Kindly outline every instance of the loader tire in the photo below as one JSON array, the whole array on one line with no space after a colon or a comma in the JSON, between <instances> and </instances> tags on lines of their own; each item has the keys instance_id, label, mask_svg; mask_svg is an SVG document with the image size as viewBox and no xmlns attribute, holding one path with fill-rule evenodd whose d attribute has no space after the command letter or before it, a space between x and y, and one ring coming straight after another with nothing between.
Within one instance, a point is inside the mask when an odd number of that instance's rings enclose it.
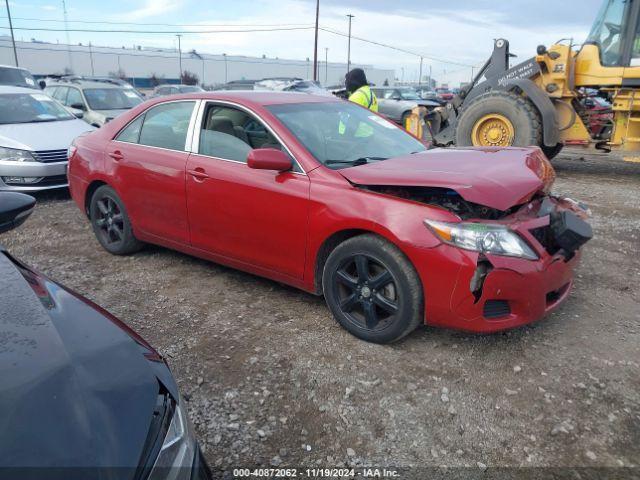
<instances>
[{"instance_id":1,"label":"loader tire","mask_svg":"<svg viewBox=\"0 0 640 480\"><path fill-rule=\"evenodd\" d=\"M456 146L542 146L542 125L539 112L529 100L512 92L502 91L492 91L479 96L463 107L460 113L456 131Z\"/></svg>"}]
</instances>

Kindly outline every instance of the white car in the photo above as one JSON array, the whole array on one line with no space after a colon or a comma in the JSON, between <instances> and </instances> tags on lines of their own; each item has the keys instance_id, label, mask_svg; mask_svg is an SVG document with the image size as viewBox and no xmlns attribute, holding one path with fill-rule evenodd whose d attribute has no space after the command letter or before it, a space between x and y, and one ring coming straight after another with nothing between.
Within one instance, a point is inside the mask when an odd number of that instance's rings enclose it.
<instances>
[{"instance_id":1,"label":"white car","mask_svg":"<svg viewBox=\"0 0 640 480\"><path fill-rule=\"evenodd\" d=\"M76 137L95 128L78 119L59 103L44 93L28 88L0 86L0 190L33 191L64 187L68 186L67 175L67 150Z\"/></svg>"}]
</instances>

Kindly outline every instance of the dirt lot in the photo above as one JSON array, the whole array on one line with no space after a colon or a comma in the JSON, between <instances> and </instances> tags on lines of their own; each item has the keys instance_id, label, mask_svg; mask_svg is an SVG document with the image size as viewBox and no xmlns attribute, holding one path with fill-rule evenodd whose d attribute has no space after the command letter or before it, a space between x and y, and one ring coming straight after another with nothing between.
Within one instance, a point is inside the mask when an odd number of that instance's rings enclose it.
<instances>
[{"instance_id":1,"label":"dirt lot","mask_svg":"<svg viewBox=\"0 0 640 480\"><path fill-rule=\"evenodd\" d=\"M423 327L398 344L383 346L364 343L348 334L335 323L321 299L269 281L157 247L150 247L131 257L113 257L99 247L85 218L65 194L40 195L38 209L23 227L0 237L0 241L15 255L112 311L148 339L168 360L188 403L200 442L212 467L222 470L234 467L282 465L325 466L373 464L379 466L468 466L479 471L488 466L590 466L611 467L640 466L640 166L601 155L574 153L564 154L555 161L558 177L555 190L590 204L596 236L585 249L572 295L559 310L532 326L497 335L481 336Z\"/></svg>"}]
</instances>

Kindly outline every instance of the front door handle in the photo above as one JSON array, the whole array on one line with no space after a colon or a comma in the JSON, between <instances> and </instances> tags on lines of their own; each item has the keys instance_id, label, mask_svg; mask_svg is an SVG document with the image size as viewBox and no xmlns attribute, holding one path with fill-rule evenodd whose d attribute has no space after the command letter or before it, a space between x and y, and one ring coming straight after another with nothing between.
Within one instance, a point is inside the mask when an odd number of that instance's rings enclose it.
<instances>
[{"instance_id":1,"label":"front door handle","mask_svg":"<svg viewBox=\"0 0 640 480\"><path fill-rule=\"evenodd\" d=\"M188 171L189 174L193 176L196 181L200 181L201 182L208 178L209 178L209 176L205 171L203 168L199 167L196 168Z\"/></svg>"},{"instance_id":2,"label":"front door handle","mask_svg":"<svg viewBox=\"0 0 640 480\"><path fill-rule=\"evenodd\" d=\"M116 151L110 152L108 154L109 156L116 161L119 161L123 159L124 157L124 155L118 150L114 150Z\"/></svg>"}]
</instances>

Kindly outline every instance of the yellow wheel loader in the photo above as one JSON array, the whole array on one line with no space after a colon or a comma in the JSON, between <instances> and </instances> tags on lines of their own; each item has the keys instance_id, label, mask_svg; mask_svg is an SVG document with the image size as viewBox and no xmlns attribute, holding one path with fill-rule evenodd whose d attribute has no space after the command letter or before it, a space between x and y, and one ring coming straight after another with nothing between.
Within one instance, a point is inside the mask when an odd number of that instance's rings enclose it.
<instances>
[{"instance_id":1,"label":"yellow wheel loader","mask_svg":"<svg viewBox=\"0 0 640 480\"><path fill-rule=\"evenodd\" d=\"M435 145L482 146L518 146L539 145L550 159L557 154L565 144L582 144L608 151L620 151L627 161L640 161L640 0L605 0L585 43L578 50L568 41L562 40L548 48L539 45L536 56L510 68L509 42L503 38L495 41L493 54L476 76L452 101L427 117ZM606 100L608 114L602 128L593 129L591 123L593 96ZM603 110L597 112L602 123Z\"/></svg>"}]
</instances>

